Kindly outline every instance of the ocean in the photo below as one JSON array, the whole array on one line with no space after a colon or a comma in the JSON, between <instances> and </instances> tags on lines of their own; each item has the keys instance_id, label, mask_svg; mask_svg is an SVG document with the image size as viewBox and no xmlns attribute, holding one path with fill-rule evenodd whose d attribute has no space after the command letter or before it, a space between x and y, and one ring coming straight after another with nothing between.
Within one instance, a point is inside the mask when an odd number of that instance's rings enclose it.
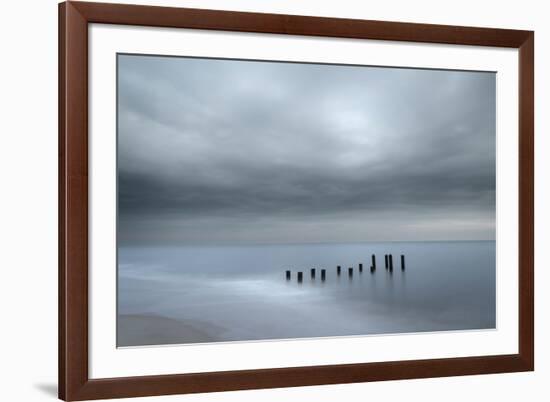
<instances>
[{"instance_id":1,"label":"ocean","mask_svg":"<svg viewBox=\"0 0 550 402\"><path fill-rule=\"evenodd\" d=\"M117 342L118 347L153 345L265 340L480 329L496 328L496 270L494 241L450 241L446 242L381 242L346 244L297 244L234 246L118 247ZM393 272L385 268L384 254L393 255ZM376 269L371 272L371 254L376 255ZM405 270L401 269L400 254L405 255ZM302 283L297 280L297 271L304 273ZM326 269L326 277L322 281L320 269ZM286 270L292 271L290 280L286 279ZM316 269L314 278L309 274L312 268ZM337 265L341 265L341 275L337 274ZM361 274L358 269L360 262L364 266ZM349 276L348 267L353 267L353 274Z\"/></svg>"}]
</instances>

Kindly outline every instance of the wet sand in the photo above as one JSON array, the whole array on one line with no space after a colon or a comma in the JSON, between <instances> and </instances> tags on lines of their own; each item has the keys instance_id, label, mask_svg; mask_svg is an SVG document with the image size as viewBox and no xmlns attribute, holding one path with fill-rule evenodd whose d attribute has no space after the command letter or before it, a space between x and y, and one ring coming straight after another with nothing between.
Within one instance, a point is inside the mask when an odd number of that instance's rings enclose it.
<instances>
[{"instance_id":1,"label":"wet sand","mask_svg":"<svg viewBox=\"0 0 550 402\"><path fill-rule=\"evenodd\" d=\"M118 325L117 344L120 346L137 346L190 343L219 341L221 339L217 335L224 330L220 327L216 326L196 320L177 320L156 315L140 314L120 315L118 318Z\"/></svg>"}]
</instances>

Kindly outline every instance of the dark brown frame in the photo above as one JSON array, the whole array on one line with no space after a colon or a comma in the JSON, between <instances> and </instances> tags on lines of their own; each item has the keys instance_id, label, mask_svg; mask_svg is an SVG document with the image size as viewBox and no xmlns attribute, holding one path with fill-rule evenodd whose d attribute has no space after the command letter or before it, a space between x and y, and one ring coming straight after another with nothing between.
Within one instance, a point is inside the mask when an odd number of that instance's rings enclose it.
<instances>
[{"instance_id":1,"label":"dark brown frame","mask_svg":"<svg viewBox=\"0 0 550 402\"><path fill-rule=\"evenodd\" d=\"M69 2L59 4L59 398L66 400L80 400L283 387L494 373L529 371L534 370L534 200L534 32L527 31L388 22L206 10L80 2ZM507 355L301 367L100 379L89 379L88 371L88 23L97 23L252 32L366 39L406 41L519 48L519 299L519 354Z\"/></svg>"}]
</instances>

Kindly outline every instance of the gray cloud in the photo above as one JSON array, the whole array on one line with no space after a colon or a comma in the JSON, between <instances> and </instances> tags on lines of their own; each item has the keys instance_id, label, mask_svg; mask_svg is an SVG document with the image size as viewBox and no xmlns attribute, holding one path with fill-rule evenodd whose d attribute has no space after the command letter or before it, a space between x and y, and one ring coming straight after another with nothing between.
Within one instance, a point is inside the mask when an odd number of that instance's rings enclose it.
<instances>
[{"instance_id":1,"label":"gray cloud","mask_svg":"<svg viewBox=\"0 0 550 402\"><path fill-rule=\"evenodd\" d=\"M269 242L457 239L495 239L495 73L322 65L119 55L118 91L119 239L126 243Z\"/></svg>"}]
</instances>

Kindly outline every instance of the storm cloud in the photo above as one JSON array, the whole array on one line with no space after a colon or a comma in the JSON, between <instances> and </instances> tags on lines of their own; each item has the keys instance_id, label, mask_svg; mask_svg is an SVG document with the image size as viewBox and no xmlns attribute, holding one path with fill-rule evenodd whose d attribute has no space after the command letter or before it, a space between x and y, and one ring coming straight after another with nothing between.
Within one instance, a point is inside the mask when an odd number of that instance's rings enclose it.
<instances>
[{"instance_id":1,"label":"storm cloud","mask_svg":"<svg viewBox=\"0 0 550 402\"><path fill-rule=\"evenodd\" d=\"M118 55L118 241L127 244L266 243L386 241L391 240L474 240L495 238L495 73L207 59L129 55Z\"/></svg>"}]
</instances>

